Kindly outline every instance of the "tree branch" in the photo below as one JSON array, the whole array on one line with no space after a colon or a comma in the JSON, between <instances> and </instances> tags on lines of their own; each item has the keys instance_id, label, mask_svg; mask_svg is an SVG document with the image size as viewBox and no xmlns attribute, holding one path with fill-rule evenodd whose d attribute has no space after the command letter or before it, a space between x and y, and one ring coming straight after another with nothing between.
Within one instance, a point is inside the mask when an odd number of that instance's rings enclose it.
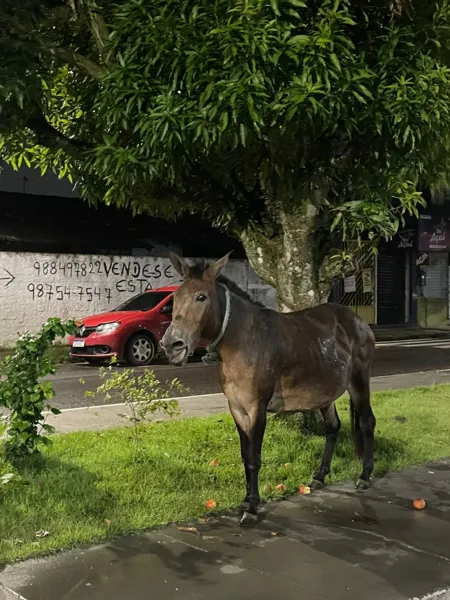
<instances>
[{"instance_id":1,"label":"tree branch","mask_svg":"<svg viewBox=\"0 0 450 600\"><path fill-rule=\"evenodd\" d=\"M96 63L82 55L78 53L75 53L62 47L51 47L46 49L55 57L66 62L70 65L79 67L94 78L100 78L105 70Z\"/></svg>"},{"instance_id":2,"label":"tree branch","mask_svg":"<svg viewBox=\"0 0 450 600\"><path fill-rule=\"evenodd\" d=\"M43 114L37 112L28 118L25 124L25 126L33 131L37 138L38 144L53 149L61 149L67 152L73 153L74 151L78 152L92 148L91 145L83 141L67 137L52 126L48 122Z\"/></svg>"}]
</instances>

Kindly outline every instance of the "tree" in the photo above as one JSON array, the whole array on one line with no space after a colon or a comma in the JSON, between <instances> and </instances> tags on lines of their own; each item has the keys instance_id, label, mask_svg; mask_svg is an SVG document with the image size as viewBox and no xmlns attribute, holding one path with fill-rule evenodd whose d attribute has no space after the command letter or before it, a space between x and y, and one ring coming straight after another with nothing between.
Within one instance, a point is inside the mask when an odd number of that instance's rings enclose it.
<instances>
[{"instance_id":1,"label":"tree","mask_svg":"<svg viewBox=\"0 0 450 600\"><path fill-rule=\"evenodd\" d=\"M337 0L127 0L115 4L101 0L4 0L0 12L0 114L1 154L14 166L25 162L72 177L90 203L105 202L169 218L187 211L205 214L214 226L226 228L242 240L253 268L277 290L281 307L295 310L326 299L332 276L342 269L345 256L339 249L343 239L365 237L375 244L379 236L392 237L406 213L415 213L422 200L417 188L421 183L438 184L448 172L450 137L450 4L446 1L381 0L377 2Z\"/></svg>"}]
</instances>

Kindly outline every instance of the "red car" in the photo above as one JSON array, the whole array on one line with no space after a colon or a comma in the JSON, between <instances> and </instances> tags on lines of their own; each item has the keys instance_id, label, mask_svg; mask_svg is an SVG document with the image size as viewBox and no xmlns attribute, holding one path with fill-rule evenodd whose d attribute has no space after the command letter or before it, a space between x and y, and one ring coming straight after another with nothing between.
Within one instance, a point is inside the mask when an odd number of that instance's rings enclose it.
<instances>
[{"instance_id":1,"label":"red car","mask_svg":"<svg viewBox=\"0 0 450 600\"><path fill-rule=\"evenodd\" d=\"M171 321L173 298L173 293L179 286L168 286L139 294L112 311L85 318L80 322L78 336L70 336L71 358L82 358L91 363L98 363L114 356L136 366L150 365L159 351L159 343Z\"/></svg>"}]
</instances>

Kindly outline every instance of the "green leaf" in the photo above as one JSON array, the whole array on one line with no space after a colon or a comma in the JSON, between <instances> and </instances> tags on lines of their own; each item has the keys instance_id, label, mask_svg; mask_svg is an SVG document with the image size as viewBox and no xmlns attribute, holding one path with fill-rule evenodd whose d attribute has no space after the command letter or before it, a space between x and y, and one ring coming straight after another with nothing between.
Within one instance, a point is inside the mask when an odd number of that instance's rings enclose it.
<instances>
[{"instance_id":1,"label":"green leaf","mask_svg":"<svg viewBox=\"0 0 450 600\"><path fill-rule=\"evenodd\" d=\"M220 120L220 125L221 131L225 131L227 127L228 123L228 114L227 112L223 112L221 115Z\"/></svg>"},{"instance_id":2,"label":"green leaf","mask_svg":"<svg viewBox=\"0 0 450 600\"><path fill-rule=\"evenodd\" d=\"M333 64L338 70L340 73L342 70L341 65L337 56L335 53L331 53L330 56L330 58Z\"/></svg>"},{"instance_id":3,"label":"green leaf","mask_svg":"<svg viewBox=\"0 0 450 600\"><path fill-rule=\"evenodd\" d=\"M45 423L44 424L43 422L42 427L46 432L50 433L54 433L55 431L55 427Z\"/></svg>"},{"instance_id":4,"label":"green leaf","mask_svg":"<svg viewBox=\"0 0 450 600\"><path fill-rule=\"evenodd\" d=\"M212 93L214 88L214 84L215 83L211 82L206 87L203 93L201 94L200 99L200 106L204 106L211 96Z\"/></svg>"},{"instance_id":5,"label":"green leaf","mask_svg":"<svg viewBox=\"0 0 450 600\"><path fill-rule=\"evenodd\" d=\"M247 131L246 127L242 122L240 125L240 139L243 146L246 146Z\"/></svg>"},{"instance_id":6,"label":"green leaf","mask_svg":"<svg viewBox=\"0 0 450 600\"><path fill-rule=\"evenodd\" d=\"M360 102L364 104L368 104L367 103L366 99L357 92L354 90L353 89L352 93L356 99Z\"/></svg>"},{"instance_id":7,"label":"green leaf","mask_svg":"<svg viewBox=\"0 0 450 600\"><path fill-rule=\"evenodd\" d=\"M300 46L309 44L311 40L310 36L306 35L296 35L288 39L288 44L292 45L296 45Z\"/></svg>"},{"instance_id":8,"label":"green leaf","mask_svg":"<svg viewBox=\"0 0 450 600\"><path fill-rule=\"evenodd\" d=\"M336 228L342 219L343 215L342 212L338 212L334 218L331 224L330 229L331 234Z\"/></svg>"},{"instance_id":9,"label":"green leaf","mask_svg":"<svg viewBox=\"0 0 450 600\"><path fill-rule=\"evenodd\" d=\"M14 477L14 473L6 473L0 476L0 486L3 486L9 483Z\"/></svg>"},{"instance_id":10,"label":"green leaf","mask_svg":"<svg viewBox=\"0 0 450 600\"><path fill-rule=\"evenodd\" d=\"M357 86L360 91L366 96L371 99L373 99L373 95L372 94L368 89L367 87L361 84L358 84Z\"/></svg>"},{"instance_id":11,"label":"green leaf","mask_svg":"<svg viewBox=\"0 0 450 600\"><path fill-rule=\"evenodd\" d=\"M270 0L271 6L273 11L277 16L281 16L278 5L278 0Z\"/></svg>"},{"instance_id":12,"label":"green leaf","mask_svg":"<svg viewBox=\"0 0 450 600\"><path fill-rule=\"evenodd\" d=\"M407 140L411 133L411 129L409 125L405 128L405 130L403 134L403 144L405 144Z\"/></svg>"}]
</instances>

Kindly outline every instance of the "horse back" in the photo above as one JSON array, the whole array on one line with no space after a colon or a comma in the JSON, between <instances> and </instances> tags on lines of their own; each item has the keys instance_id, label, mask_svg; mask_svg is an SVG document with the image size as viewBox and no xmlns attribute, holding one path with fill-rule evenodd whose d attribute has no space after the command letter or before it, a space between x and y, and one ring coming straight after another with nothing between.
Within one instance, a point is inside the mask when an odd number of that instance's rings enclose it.
<instances>
[{"instance_id":1,"label":"horse back","mask_svg":"<svg viewBox=\"0 0 450 600\"><path fill-rule=\"evenodd\" d=\"M347 307L330 303L292 313L279 314L277 332L273 339L275 350L273 357L279 376L278 392L283 399L284 410L291 411L318 408L328 405L342 395L348 388L356 372L369 374L375 343L374 335L369 326L356 314Z\"/></svg>"}]
</instances>

